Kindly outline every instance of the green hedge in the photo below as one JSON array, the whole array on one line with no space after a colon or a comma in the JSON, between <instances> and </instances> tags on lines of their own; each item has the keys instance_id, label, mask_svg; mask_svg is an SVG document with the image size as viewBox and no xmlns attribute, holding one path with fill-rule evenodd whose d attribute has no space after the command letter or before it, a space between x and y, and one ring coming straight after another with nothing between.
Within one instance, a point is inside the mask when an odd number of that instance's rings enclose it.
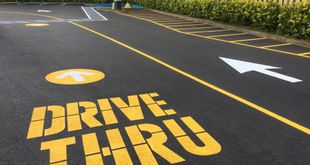
<instances>
[{"instance_id":1,"label":"green hedge","mask_svg":"<svg viewBox=\"0 0 310 165\"><path fill-rule=\"evenodd\" d=\"M252 26L268 32L274 32L286 36L290 36L301 39L310 39L310 4L286 5L282 6L274 2L265 3L249 2L236 1L232 0L218 2L215 0L129 0L132 2L150 8L165 11L201 18L219 21L239 25Z\"/></svg>"},{"instance_id":2,"label":"green hedge","mask_svg":"<svg viewBox=\"0 0 310 165\"><path fill-rule=\"evenodd\" d=\"M112 0L0 0L0 2L26 2L24 3L29 2L74 2L89 3L110 3L114 1Z\"/></svg>"}]
</instances>

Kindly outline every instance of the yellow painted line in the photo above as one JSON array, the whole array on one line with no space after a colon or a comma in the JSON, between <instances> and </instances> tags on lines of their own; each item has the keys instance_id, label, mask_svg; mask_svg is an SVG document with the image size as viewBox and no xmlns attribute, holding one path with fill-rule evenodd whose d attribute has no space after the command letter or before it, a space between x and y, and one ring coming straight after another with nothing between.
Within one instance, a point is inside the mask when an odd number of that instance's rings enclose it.
<instances>
[{"instance_id":1,"label":"yellow painted line","mask_svg":"<svg viewBox=\"0 0 310 165\"><path fill-rule=\"evenodd\" d=\"M191 24L177 25L171 26L169 26L174 28L175 27L183 27L192 26L203 25L207 25L209 24L197 23L193 23Z\"/></svg>"},{"instance_id":2,"label":"yellow painted line","mask_svg":"<svg viewBox=\"0 0 310 165\"><path fill-rule=\"evenodd\" d=\"M184 24L195 23L195 22L191 22L191 21L183 21L183 22L172 22L172 23L163 23L164 24L168 26L171 26L171 25L184 25ZM162 23L162 22L161 23Z\"/></svg>"},{"instance_id":3,"label":"yellow painted line","mask_svg":"<svg viewBox=\"0 0 310 165\"><path fill-rule=\"evenodd\" d=\"M161 16L163 15L151 14L138 14L134 13L136 14L130 13L131 15L138 16Z\"/></svg>"},{"instance_id":4,"label":"yellow painted line","mask_svg":"<svg viewBox=\"0 0 310 165\"><path fill-rule=\"evenodd\" d=\"M203 33L208 32L212 32L210 33L215 32L219 32L230 31L232 30L226 29L221 29L219 30L214 30L204 31L200 31L188 32L191 34Z\"/></svg>"},{"instance_id":5,"label":"yellow painted line","mask_svg":"<svg viewBox=\"0 0 310 165\"><path fill-rule=\"evenodd\" d=\"M122 42L96 31L74 22L68 22L83 29L102 37L113 42L130 50L136 53L157 63L182 75L197 82L218 92L242 103L266 115L284 123L309 135L310 135L310 129L290 120L275 113L269 110L249 101L223 89L190 74L167 63L148 54L137 49Z\"/></svg>"},{"instance_id":6,"label":"yellow painted line","mask_svg":"<svg viewBox=\"0 0 310 165\"><path fill-rule=\"evenodd\" d=\"M167 19L172 17L163 17L149 16L138 16L142 18L153 19L162 19L167 18Z\"/></svg>"},{"instance_id":7,"label":"yellow painted line","mask_svg":"<svg viewBox=\"0 0 310 165\"><path fill-rule=\"evenodd\" d=\"M291 45L291 43L286 43L282 44L277 44L265 46L263 46L261 47L268 48L275 47L284 46Z\"/></svg>"},{"instance_id":8,"label":"yellow painted line","mask_svg":"<svg viewBox=\"0 0 310 165\"><path fill-rule=\"evenodd\" d=\"M233 42L244 42L249 41L262 40L267 38L261 37L263 38L259 38L245 39L237 40L233 40Z\"/></svg>"},{"instance_id":9,"label":"yellow painted line","mask_svg":"<svg viewBox=\"0 0 310 165\"><path fill-rule=\"evenodd\" d=\"M199 27L185 28L177 28L177 30L191 30L204 29L217 28L219 27L209 26L205 26L207 27Z\"/></svg>"},{"instance_id":10,"label":"yellow painted line","mask_svg":"<svg viewBox=\"0 0 310 165\"><path fill-rule=\"evenodd\" d=\"M265 50L267 50L273 52L277 52L279 53L292 55L306 58L310 58L305 55L300 55L295 53L279 50L268 48L266 48L258 46L242 43L237 42L235 43L232 41L225 40L217 38L214 38L206 36L201 35L193 34L188 33L188 35L190 35L202 38L211 39L223 42L231 43L244 46L249 47Z\"/></svg>"},{"instance_id":11,"label":"yellow painted line","mask_svg":"<svg viewBox=\"0 0 310 165\"><path fill-rule=\"evenodd\" d=\"M179 26L185 25L189 25L187 24L193 25L191 24L196 25L196 24L200 25L201 24L196 22L190 21L181 23L178 22L169 24L163 23L164 24L168 26L178 26L181 25Z\"/></svg>"},{"instance_id":12,"label":"yellow painted line","mask_svg":"<svg viewBox=\"0 0 310 165\"><path fill-rule=\"evenodd\" d=\"M181 21L182 20L183 22L183 19L173 18L155 18L150 20L155 21L160 21L158 22L163 21Z\"/></svg>"},{"instance_id":13,"label":"yellow painted line","mask_svg":"<svg viewBox=\"0 0 310 165\"><path fill-rule=\"evenodd\" d=\"M174 18L169 16L155 15L149 15L135 14L130 14L130 15L138 17L151 18Z\"/></svg>"},{"instance_id":14,"label":"yellow painted line","mask_svg":"<svg viewBox=\"0 0 310 165\"><path fill-rule=\"evenodd\" d=\"M166 16L164 15L163 15L155 13L129 13L133 15L138 15L151 16Z\"/></svg>"},{"instance_id":15,"label":"yellow painted line","mask_svg":"<svg viewBox=\"0 0 310 165\"><path fill-rule=\"evenodd\" d=\"M307 53L301 53L301 55L310 55L310 52L305 52Z\"/></svg>"},{"instance_id":16,"label":"yellow painted line","mask_svg":"<svg viewBox=\"0 0 310 165\"><path fill-rule=\"evenodd\" d=\"M290 52L279 50L278 50L267 48L262 47L248 44L237 42L232 41L224 40L217 38L213 38L206 36L195 34L190 33L186 32L183 32L175 28L169 27L151 20L146 19L133 16L121 13L118 13L118 14L142 20L149 22L150 22L159 26L161 26L176 32L180 33L197 37L204 38L217 41L229 43L233 44L240 45L248 47L252 47L253 48L265 50L269 51L274 52L285 54L292 55L305 58L310 58L310 56L302 55Z\"/></svg>"},{"instance_id":17,"label":"yellow painted line","mask_svg":"<svg viewBox=\"0 0 310 165\"><path fill-rule=\"evenodd\" d=\"M33 23L29 24L25 24L25 26L34 27L40 27L49 26L49 24L43 23L45 24L41 23Z\"/></svg>"},{"instance_id":18,"label":"yellow painted line","mask_svg":"<svg viewBox=\"0 0 310 165\"><path fill-rule=\"evenodd\" d=\"M190 21L188 20L166 20L164 21L156 21L159 23L175 23L179 22Z\"/></svg>"},{"instance_id":19,"label":"yellow painted line","mask_svg":"<svg viewBox=\"0 0 310 165\"><path fill-rule=\"evenodd\" d=\"M225 34L221 35L207 36L210 37L222 37L233 36L244 35L248 33L235 33L233 34Z\"/></svg>"}]
</instances>

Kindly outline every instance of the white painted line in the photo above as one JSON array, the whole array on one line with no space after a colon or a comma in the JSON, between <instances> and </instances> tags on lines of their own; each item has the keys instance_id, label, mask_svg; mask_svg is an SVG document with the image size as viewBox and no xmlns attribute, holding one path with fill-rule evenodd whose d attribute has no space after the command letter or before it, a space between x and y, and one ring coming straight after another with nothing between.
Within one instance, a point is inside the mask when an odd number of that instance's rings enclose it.
<instances>
[{"instance_id":1,"label":"white painted line","mask_svg":"<svg viewBox=\"0 0 310 165\"><path fill-rule=\"evenodd\" d=\"M102 19L107 20L109 20L101 14L97 11L96 12L96 8L95 10L92 6L91 9L99 15Z\"/></svg>"},{"instance_id":2,"label":"white painted line","mask_svg":"<svg viewBox=\"0 0 310 165\"><path fill-rule=\"evenodd\" d=\"M48 13L52 11L49 10L36 10L40 13Z\"/></svg>"},{"instance_id":3,"label":"white painted line","mask_svg":"<svg viewBox=\"0 0 310 165\"><path fill-rule=\"evenodd\" d=\"M91 18L88 14L84 8L85 7L81 7L85 14L87 15L88 19L92 19Z\"/></svg>"},{"instance_id":4,"label":"white painted line","mask_svg":"<svg viewBox=\"0 0 310 165\"><path fill-rule=\"evenodd\" d=\"M96 10L94 7L81 7L85 14L87 15L88 19L93 20L105 20L103 21L109 20L97 11Z\"/></svg>"}]
</instances>

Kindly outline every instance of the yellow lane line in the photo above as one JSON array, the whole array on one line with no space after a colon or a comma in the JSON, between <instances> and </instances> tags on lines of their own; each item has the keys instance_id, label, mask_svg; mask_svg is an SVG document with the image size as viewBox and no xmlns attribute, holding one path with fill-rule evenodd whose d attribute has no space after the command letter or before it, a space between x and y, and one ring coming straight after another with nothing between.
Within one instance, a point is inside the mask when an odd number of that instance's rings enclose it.
<instances>
[{"instance_id":1,"label":"yellow lane line","mask_svg":"<svg viewBox=\"0 0 310 165\"><path fill-rule=\"evenodd\" d=\"M212 25L204 27L199 27L185 28L177 28L177 30L193 30L204 29L217 28L219 27L211 26Z\"/></svg>"},{"instance_id":2,"label":"yellow lane line","mask_svg":"<svg viewBox=\"0 0 310 165\"><path fill-rule=\"evenodd\" d=\"M159 23L175 23L179 22L190 21L188 20L167 20L165 21L156 21Z\"/></svg>"},{"instance_id":3,"label":"yellow lane line","mask_svg":"<svg viewBox=\"0 0 310 165\"><path fill-rule=\"evenodd\" d=\"M310 52L305 52L307 53L301 53L301 55L310 55Z\"/></svg>"},{"instance_id":4,"label":"yellow lane line","mask_svg":"<svg viewBox=\"0 0 310 165\"><path fill-rule=\"evenodd\" d=\"M140 18L153 19L164 19L164 18L168 19L172 19L172 17L153 17L149 16L151 17L143 16L139 16Z\"/></svg>"},{"instance_id":5,"label":"yellow lane line","mask_svg":"<svg viewBox=\"0 0 310 165\"><path fill-rule=\"evenodd\" d=\"M309 135L310 135L310 129L277 114L269 110L249 101L223 89L190 74L167 63L150 55L135 48L124 43L113 38L96 31L86 27L74 22L68 22L83 29L102 37L113 42L130 50L161 65L178 73L201 84L214 90L218 92L242 103L266 115L284 123Z\"/></svg>"},{"instance_id":6,"label":"yellow lane line","mask_svg":"<svg viewBox=\"0 0 310 165\"><path fill-rule=\"evenodd\" d=\"M227 37L232 36L244 35L248 33L235 33L233 34L224 34L220 35L208 36L209 37L226 37L229 36Z\"/></svg>"},{"instance_id":7,"label":"yellow lane line","mask_svg":"<svg viewBox=\"0 0 310 165\"><path fill-rule=\"evenodd\" d=\"M281 46L285 46L292 45L291 43L285 43L283 44L277 44L265 46L263 46L261 47L268 48L277 47Z\"/></svg>"},{"instance_id":8,"label":"yellow lane line","mask_svg":"<svg viewBox=\"0 0 310 165\"><path fill-rule=\"evenodd\" d=\"M153 16L157 17L158 16L167 17L165 16L153 14L132 14L130 15L136 16L145 17L143 16L150 17L148 16L155 17Z\"/></svg>"},{"instance_id":9,"label":"yellow lane line","mask_svg":"<svg viewBox=\"0 0 310 165\"><path fill-rule=\"evenodd\" d=\"M237 42L230 41L224 40L217 38L213 38L206 36L199 35L197 34L193 34L185 32L183 32L175 28L169 27L151 20L146 19L133 16L121 13L117 13L120 15L121 15L138 19L145 21L150 22L159 26L161 26L176 32L184 34L198 37L223 42L230 43L238 45L247 46L245 47L250 47L258 49L266 50L268 51L280 53L285 54L292 55L305 58L310 58L309 56L303 55L302 55L295 53L279 50L278 50L267 48L262 47L248 44Z\"/></svg>"},{"instance_id":10,"label":"yellow lane line","mask_svg":"<svg viewBox=\"0 0 310 165\"><path fill-rule=\"evenodd\" d=\"M233 40L233 42L244 42L249 41L262 40L267 38L261 37L263 38L259 38L245 39L237 40Z\"/></svg>"},{"instance_id":11,"label":"yellow lane line","mask_svg":"<svg viewBox=\"0 0 310 165\"><path fill-rule=\"evenodd\" d=\"M208 32L219 32L230 31L232 30L226 29L221 29L217 30L213 30L205 31L200 31L188 32L191 34L203 33Z\"/></svg>"},{"instance_id":12,"label":"yellow lane line","mask_svg":"<svg viewBox=\"0 0 310 165\"><path fill-rule=\"evenodd\" d=\"M176 20L186 20L184 19L172 17L162 17L158 18L160 17L156 17L152 19L160 21L161 19L163 21ZM134 16L133 15L133 17L134 17Z\"/></svg>"},{"instance_id":13,"label":"yellow lane line","mask_svg":"<svg viewBox=\"0 0 310 165\"><path fill-rule=\"evenodd\" d=\"M209 24L197 23L191 23L191 24L177 25L171 26L169 26L174 28L175 27L183 27L192 26L203 25L207 25Z\"/></svg>"},{"instance_id":14,"label":"yellow lane line","mask_svg":"<svg viewBox=\"0 0 310 165\"><path fill-rule=\"evenodd\" d=\"M184 19L172 18L154 18L150 20L154 21L184 21Z\"/></svg>"},{"instance_id":15,"label":"yellow lane line","mask_svg":"<svg viewBox=\"0 0 310 165\"><path fill-rule=\"evenodd\" d=\"M195 22L188 21L185 21L181 22L175 22L169 23L165 23L159 22L163 24L164 24L168 26L175 25L182 25L186 24L195 23Z\"/></svg>"},{"instance_id":16,"label":"yellow lane line","mask_svg":"<svg viewBox=\"0 0 310 165\"><path fill-rule=\"evenodd\" d=\"M189 32L189 36L190 35L202 38L211 39L223 42L232 43L238 45L239 45L255 48L259 49L266 50L274 52L278 52L279 53L292 55L306 58L310 58L305 55L300 55L295 53L279 50L274 49L270 48L266 48L253 45L242 43L237 42L235 43L232 41L225 40L217 38L214 38L206 36L194 34L190 34Z\"/></svg>"}]
</instances>

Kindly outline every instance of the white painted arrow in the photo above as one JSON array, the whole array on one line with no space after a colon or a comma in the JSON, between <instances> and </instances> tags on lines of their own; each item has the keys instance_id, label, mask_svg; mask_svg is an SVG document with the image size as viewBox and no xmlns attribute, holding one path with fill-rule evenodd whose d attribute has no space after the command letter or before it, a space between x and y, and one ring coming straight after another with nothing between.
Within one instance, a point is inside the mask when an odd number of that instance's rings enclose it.
<instances>
[{"instance_id":1,"label":"white painted arrow","mask_svg":"<svg viewBox=\"0 0 310 165\"><path fill-rule=\"evenodd\" d=\"M267 70L270 69L282 69L279 67L277 67L260 64L249 62L232 59L228 58L220 57L223 61L242 74L247 72L254 71L271 76L282 80L287 81L293 83L300 82L303 80L298 79L278 73L271 71Z\"/></svg>"},{"instance_id":2,"label":"white painted arrow","mask_svg":"<svg viewBox=\"0 0 310 165\"><path fill-rule=\"evenodd\" d=\"M85 81L85 80L82 75L88 75L86 76L94 75L94 73L88 72L71 71L70 71L67 72L56 77L57 78L62 79L60 78L65 78L69 76L71 76L74 80L78 82Z\"/></svg>"},{"instance_id":3,"label":"white painted arrow","mask_svg":"<svg viewBox=\"0 0 310 165\"><path fill-rule=\"evenodd\" d=\"M49 10L38 10L38 12L42 12L47 13L52 12Z\"/></svg>"}]
</instances>

